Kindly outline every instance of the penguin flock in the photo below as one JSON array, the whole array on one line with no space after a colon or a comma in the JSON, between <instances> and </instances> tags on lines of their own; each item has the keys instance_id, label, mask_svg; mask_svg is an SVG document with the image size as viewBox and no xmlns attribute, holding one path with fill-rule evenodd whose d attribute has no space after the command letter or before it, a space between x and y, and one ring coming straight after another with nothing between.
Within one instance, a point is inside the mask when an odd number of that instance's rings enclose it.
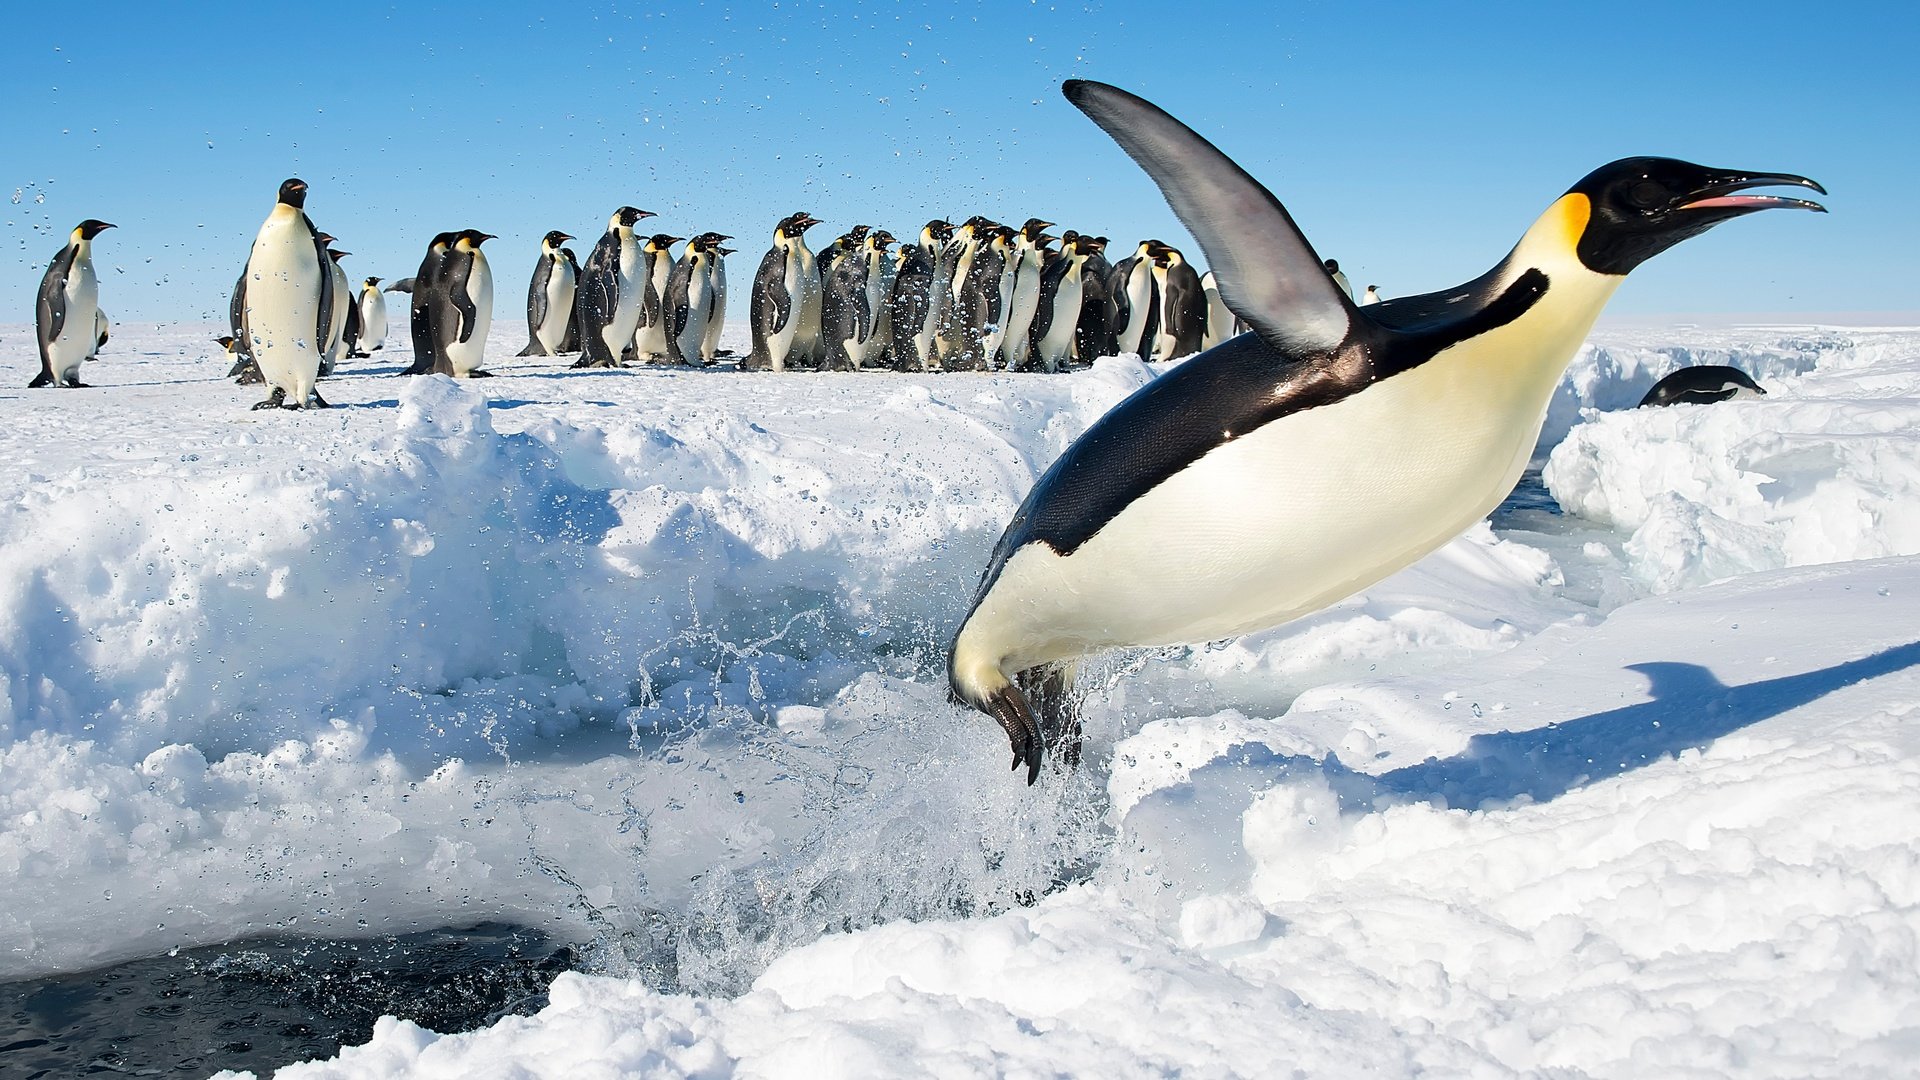
<instances>
[{"instance_id":1,"label":"penguin flock","mask_svg":"<svg viewBox=\"0 0 1920 1080\"><path fill-rule=\"evenodd\" d=\"M805 234L822 220L799 211L779 220L753 280L749 308L753 343L741 370L1060 371L1104 355L1130 353L1152 360L1178 360L1217 345L1248 328L1223 302L1213 273L1198 273L1178 247L1145 239L1118 264L1107 261L1108 240L1030 218L1017 229L983 216L927 222L908 243L885 230L859 224L814 255ZM335 237L315 227L306 209L308 185L290 177L257 235L228 303L230 334L219 337L237 383L267 385L269 396L259 407L324 408L315 386L345 361L383 350L390 329L386 293L406 294L412 360L400 373L485 377L484 356L493 316L494 273L482 245L495 236L470 228L435 234L414 274L381 288L382 277L348 278ZM518 357L578 355L573 367L615 369L634 363L711 367L719 356L727 302L727 233L641 236L636 227L653 213L625 205L614 211L583 265L567 242L576 237L556 229L545 234L527 289L527 342ZM42 369L31 386L79 386L79 363L94 356L107 337L90 244L108 222L82 221L49 266L37 304Z\"/></svg>"},{"instance_id":2,"label":"penguin flock","mask_svg":"<svg viewBox=\"0 0 1920 1080\"><path fill-rule=\"evenodd\" d=\"M1017 229L984 217L929 221L905 244L885 230L858 225L814 255L805 234L822 221L803 211L780 219L752 282L750 370L1054 371L1107 354L1189 360L1142 387L1091 425L1037 480L995 546L947 657L951 696L997 721L1031 784L1050 742L1070 761L1078 750L1071 678L1080 659L1110 649L1211 641L1277 626L1368 587L1449 541L1493 509L1521 476L1565 368L1624 276L1651 257L1724 221L1766 209L1826 210L1806 199L1749 193L1759 186L1823 187L1797 174L1715 169L1669 158L1631 157L1598 167L1552 202L1503 260L1477 279L1432 293L1387 299L1372 285L1358 301L1337 262L1317 255L1278 199L1207 140L1151 103L1108 84L1069 79L1062 92L1149 173L1212 264L1201 274L1176 247L1147 239L1110 265L1106 241L1032 217ZM575 368L617 368L628 362L710 365L725 316L727 234L680 236L635 232L651 212L621 206L581 265L558 230L545 235L528 291L528 355L580 354ZM235 372L270 388L259 408L325 408L315 383L340 359L381 347L388 322L376 277L351 294L338 252L305 212L307 184L289 178L255 240L230 305ZM410 294L411 372L480 377L495 288L479 230L436 234L415 275L388 288ZM42 371L32 384L79 386L78 367L106 339L90 245L111 224L91 219L76 226L44 276L36 311ZM1693 367L1662 381L1643 404L1709 401L1765 391L1733 369Z\"/></svg>"}]
</instances>

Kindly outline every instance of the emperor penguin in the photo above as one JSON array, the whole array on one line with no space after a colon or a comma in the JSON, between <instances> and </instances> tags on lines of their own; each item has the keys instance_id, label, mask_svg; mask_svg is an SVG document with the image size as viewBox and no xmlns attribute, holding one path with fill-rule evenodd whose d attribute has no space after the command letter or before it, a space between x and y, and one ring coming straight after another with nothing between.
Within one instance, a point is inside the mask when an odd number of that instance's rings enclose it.
<instances>
[{"instance_id":1,"label":"emperor penguin","mask_svg":"<svg viewBox=\"0 0 1920 1080\"><path fill-rule=\"evenodd\" d=\"M275 205L256 236L247 265L244 316L251 352L271 393L267 399L255 405L254 409L328 407L315 388L333 322L335 271L318 233L304 210L309 185L296 177L281 184Z\"/></svg>"},{"instance_id":2,"label":"emperor penguin","mask_svg":"<svg viewBox=\"0 0 1920 1080\"><path fill-rule=\"evenodd\" d=\"M1109 239L1103 236L1092 238L1093 249L1082 268L1082 311L1076 332L1075 353L1081 361L1089 363L1098 358L1115 354L1117 350L1115 334L1108 317L1109 299L1108 289L1114 268L1105 255Z\"/></svg>"},{"instance_id":3,"label":"emperor penguin","mask_svg":"<svg viewBox=\"0 0 1920 1080\"><path fill-rule=\"evenodd\" d=\"M1049 373L1061 372L1070 365L1083 307L1083 281L1086 263L1096 248L1095 238L1074 234L1071 239L1064 241L1061 255L1046 266L1042 274L1032 333L1041 369Z\"/></svg>"},{"instance_id":4,"label":"emperor penguin","mask_svg":"<svg viewBox=\"0 0 1920 1080\"><path fill-rule=\"evenodd\" d=\"M495 236L468 228L458 234L442 265L442 282L438 290L440 310L435 320L435 331L439 341L438 353L445 361L446 367L435 371L460 378L485 377L493 374L483 370L485 345L490 332L494 288L490 265L480 245Z\"/></svg>"},{"instance_id":5,"label":"emperor penguin","mask_svg":"<svg viewBox=\"0 0 1920 1080\"><path fill-rule=\"evenodd\" d=\"M442 232L433 237L415 276L392 284L390 290L410 294L410 338L414 355L413 363L402 371L401 375L422 375L447 370L449 366L440 351L441 339L435 326L440 312L441 289L444 266L452 246L458 238L458 232Z\"/></svg>"},{"instance_id":6,"label":"emperor penguin","mask_svg":"<svg viewBox=\"0 0 1920 1080\"><path fill-rule=\"evenodd\" d=\"M1350 301L1353 295L1349 279L1341 270L1337 261L1333 259L1326 259L1323 263L1324 269L1340 290Z\"/></svg>"},{"instance_id":7,"label":"emperor penguin","mask_svg":"<svg viewBox=\"0 0 1920 1080\"><path fill-rule=\"evenodd\" d=\"M887 249L894 239L886 230L868 232L859 242L859 249L840 255L831 271L823 299L823 337L826 349L825 366L831 370L857 370L879 361L886 345L879 332L880 297L886 284L886 266L891 260Z\"/></svg>"},{"instance_id":8,"label":"emperor penguin","mask_svg":"<svg viewBox=\"0 0 1920 1080\"><path fill-rule=\"evenodd\" d=\"M687 365L711 363L711 358L701 354L715 307L714 270L720 244L731 237L709 231L692 238L669 275L663 299L666 323L668 356L672 363Z\"/></svg>"},{"instance_id":9,"label":"emperor penguin","mask_svg":"<svg viewBox=\"0 0 1920 1080\"><path fill-rule=\"evenodd\" d=\"M639 321L644 279L640 251L634 232L635 223L654 214L625 205L611 214L606 232L595 245L579 275L575 302L583 355L573 366L577 368L619 368L621 355L633 338Z\"/></svg>"},{"instance_id":10,"label":"emperor penguin","mask_svg":"<svg viewBox=\"0 0 1920 1080\"><path fill-rule=\"evenodd\" d=\"M847 232L838 237L816 255L816 263L821 277L823 289L834 265L841 256L858 251L871 230L871 226L860 224L854 226ZM823 311L825 301L823 293Z\"/></svg>"},{"instance_id":11,"label":"emperor penguin","mask_svg":"<svg viewBox=\"0 0 1920 1080\"><path fill-rule=\"evenodd\" d=\"M329 236L326 251L329 261L328 268L332 278L332 295L335 299L333 304L326 347L323 353L319 376L326 377L332 374L339 360L348 353L351 343L348 333L349 327L355 323L352 316L357 310L350 283L339 261L352 253L333 248Z\"/></svg>"},{"instance_id":12,"label":"emperor penguin","mask_svg":"<svg viewBox=\"0 0 1920 1080\"><path fill-rule=\"evenodd\" d=\"M949 656L953 694L1000 722L1030 783L1038 775L1048 708L1038 717L1021 686L1058 688L1066 666L1097 650L1215 640L1275 626L1364 589L1452 539L1492 510L1511 489L1530 458L1556 385L1608 298L1636 265L1722 221L1768 208L1824 209L1810 200L1744 193L1759 186L1790 185L1823 191L1814 181L1790 174L1714 169L1667 158L1637 157L1602 165L1554 201L1496 267L1462 286L1358 308L1332 279L1285 209L1267 190L1201 136L1139 97L1103 84L1071 79L1064 93L1147 170L1206 254L1227 305L1253 329L1147 383L1093 424L1036 482L996 547Z\"/></svg>"},{"instance_id":13,"label":"emperor penguin","mask_svg":"<svg viewBox=\"0 0 1920 1080\"><path fill-rule=\"evenodd\" d=\"M78 374L82 363L97 351L100 341L98 321L98 278L92 260L92 241L100 232L116 226L96 219L87 219L70 230L68 242L51 259L38 290L36 306L36 336L40 360L40 372L29 384L30 389L50 386L85 387Z\"/></svg>"},{"instance_id":14,"label":"emperor penguin","mask_svg":"<svg viewBox=\"0 0 1920 1080\"><path fill-rule=\"evenodd\" d=\"M244 264L231 295L229 311L232 344L225 346L226 351L234 358L227 377L234 378L237 385L254 385L263 383L264 379L252 357L248 344L250 337L247 330L245 315L245 294L247 278L247 270Z\"/></svg>"},{"instance_id":15,"label":"emperor penguin","mask_svg":"<svg viewBox=\"0 0 1920 1080\"><path fill-rule=\"evenodd\" d=\"M934 309L930 316L936 323L935 366L943 370L980 366L977 356L981 347L981 328L967 317L964 300L973 268L990 230L999 228L998 224L976 214L959 225L943 251L935 272L934 287Z\"/></svg>"},{"instance_id":16,"label":"emperor penguin","mask_svg":"<svg viewBox=\"0 0 1920 1080\"><path fill-rule=\"evenodd\" d=\"M635 359L648 363L668 362L668 330L665 309L665 294L675 262L671 246L687 238L662 233L649 237L641 247L643 274L641 284L641 306L633 343Z\"/></svg>"},{"instance_id":17,"label":"emperor penguin","mask_svg":"<svg viewBox=\"0 0 1920 1080\"><path fill-rule=\"evenodd\" d=\"M1214 348L1239 332L1235 317L1220 297L1217 279L1213 271L1210 269L1199 278L1206 301L1205 330L1202 343L1203 350Z\"/></svg>"},{"instance_id":18,"label":"emperor penguin","mask_svg":"<svg viewBox=\"0 0 1920 1080\"><path fill-rule=\"evenodd\" d=\"M1109 320L1115 335L1115 348L1119 354L1132 353L1144 360L1150 358L1154 335L1158 328L1158 295L1153 274L1153 254L1161 245L1160 240L1141 240L1132 255L1116 264L1109 278Z\"/></svg>"},{"instance_id":19,"label":"emperor penguin","mask_svg":"<svg viewBox=\"0 0 1920 1080\"><path fill-rule=\"evenodd\" d=\"M725 326L727 303L726 257L734 254L736 250L716 245L713 249L710 275L712 304L706 331L700 345L700 362L704 367L713 364L720 351L720 339Z\"/></svg>"},{"instance_id":20,"label":"emperor penguin","mask_svg":"<svg viewBox=\"0 0 1920 1080\"><path fill-rule=\"evenodd\" d=\"M897 370L926 371L936 363L933 348L937 328L935 303L935 272L940 262L941 250L953 234L953 225L943 219L933 219L922 228L917 243L901 246L905 257L896 274L889 300L890 350L893 365Z\"/></svg>"},{"instance_id":21,"label":"emperor penguin","mask_svg":"<svg viewBox=\"0 0 1920 1080\"><path fill-rule=\"evenodd\" d=\"M783 218L774 229L773 245L760 262L750 298L751 353L741 366L748 371L783 371L788 367L812 364L820 331L821 291L816 259L804 240L804 231L822 222L803 211Z\"/></svg>"},{"instance_id":22,"label":"emperor penguin","mask_svg":"<svg viewBox=\"0 0 1920 1080\"><path fill-rule=\"evenodd\" d=\"M1002 286L1015 230L997 224L976 233L974 251L960 284L957 314L963 333L961 350L946 361L945 366L953 370L989 370L998 353L1004 328L1002 324L1007 289Z\"/></svg>"},{"instance_id":23,"label":"emperor penguin","mask_svg":"<svg viewBox=\"0 0 1920 1080\"><path fill-rule=\"evenodd\" d=\"M1363 306L1379 303L1384 298L1380 293L1377 285L1368 285L1362 297L1358 303Z\"/></svg>"},{"instance_id":24,"label":"emperor penguin","mask_svg":"<svg viewBox=\"0 0 1920 1080\"><path fill-rule=\"evenodd\" d=\"M564 242L574 237L559 230L551 230L542 238L540 254L530 280L527 297L528 343L517 356L553 356L561 354L574 316L577 273L564 248Z\"/></svg>"},{"instance_id":25,"label":"emperor penguin","mask_svg":"<svg viewBox=\"0 0 1920 1080\"><path fill-rule=\"evenodd\" d=\"M1054 224L1033 217L1020 229L1014 238L1009 270L1010 287L1004 290L1007 299L1003 321L1005 327L1000 366L1009 372L1026 368L1032 351L1033 325L1040 301L1041 277L1047 257L1052 253L1047 246L1055 239L1043 231Z\"/></svg>"},{"instance_id":26,"label":"emperor penguin","mask_svg":"<svg viewBox=\"0 0 1920 1080\"><path fill-rule=\"evenodd\" d=\"M111 324L107 314L101 309L96 308L95 315L95 342L94 347L88 359L97 359L99 351L106 345L110 337Z\"/></svg>"},{"instance_id":27,"label":"emperor penguin","mask_svg":"<svg viewBox=\"0 0 1920 1080\"><path fill-rule=\"evenodd\" d=\"M1200 352L1203 347L1207 300L1198 275L1179 250L1169 245L1162 245L1154 254L1154 284L1160 296L1160 319L1154 345L1154 360L1180 359Z\"/></svg>"},{"instance_id":28,"label":"emperor penguin","mask_svg":"<svg viewBox=\"0 0 1920 1080\"><path fill-rule=\"evenodd\" d=\"M1641 400L1638 407L1661 406L1680 404L1709 404L1736 398L1764 396L1767 392L1740 369L1722 365L1697 365L1678 369L1657 382Z\"/></svg>"},{"instance_id":29,"label":"emperor penguin","mask_svg":"<svg viewBox=\"0 0 1920 1080\"><path fill-rule=\"evenodd\" d=\"M357 352L351 355L364 358L382 349L389 329L386 304L382 293L378 286L382 279L376 276L370 276L363 279L358 298L361 331L357 344Z\"/></svg>"}]
</instances>

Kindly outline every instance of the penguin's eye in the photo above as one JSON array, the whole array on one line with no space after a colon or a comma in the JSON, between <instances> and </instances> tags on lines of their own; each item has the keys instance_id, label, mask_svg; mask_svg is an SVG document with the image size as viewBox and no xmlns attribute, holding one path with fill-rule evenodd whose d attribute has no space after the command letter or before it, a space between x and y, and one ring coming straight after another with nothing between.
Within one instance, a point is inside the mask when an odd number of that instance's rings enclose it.
<instances>
[{"instance_id":1,"label":"penguin's eye","mask_svg":"<svg viewBox=\"0 0 1920 1080\"><path fill-rule=\"evenodd\" d=\"M1643 180L1632 185L1626 192L1626 200L1633 207L1640 210L1652 210L1664 204L1667 200L1667 192L1665 186L1653 180Z\"/></svg>"}]
</instances>

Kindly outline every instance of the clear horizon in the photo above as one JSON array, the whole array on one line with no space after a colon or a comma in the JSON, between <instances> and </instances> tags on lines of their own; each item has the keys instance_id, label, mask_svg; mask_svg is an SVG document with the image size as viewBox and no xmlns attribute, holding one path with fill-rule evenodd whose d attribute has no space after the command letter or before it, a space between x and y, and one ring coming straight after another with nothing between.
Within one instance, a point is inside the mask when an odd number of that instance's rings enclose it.
<instances>
[{"instance_id":1,"label":"clear horizon","mask_svg":"<svg viewBox=\"0 0 1920 1080\"><path fill-rule=\"evenodd\" d=\"M108 3L80 18L42 7L18 13L0 55L9 159L0 323L31 322L34 291L47 262L77 220L98 216L119 225L96 243L104 310L123 321L222 320L231 283L283 177L308 179L315 222L342 239L349 276L407 277L434 231L469 226L492 231L499 333L523 334L522 299L541 233L556 227L575 234L582 257L618 204L654 209L659 230L682 236L711 228L738 237L729 269L736 317L775 219L798 208L824 218L815 247L858 221L910 235L930 216L1043 217L1126 244L1156 235L1201 256L1144 174L1058 94L1062 78L1094 77L1141 92L1213 139L1285 202L1321 254L1340 259L1357 289L1379 283L1389 296L1447 287L1492 266L1539 211L1593 166L1634 153L1668 154L1721 166L1804 173L1828 186L1830 215L1771 213L1728 224L1638 269L1609 309L1609 317L1920 311L1920 224L1904 203L1916 149L1904 136L1920 86L1906 55L1910 10L1870 4L1815 18L1682 5L1663 8L1659 25L1507 3L1461 12L1298 4L1253 16L1224 5L1188 4L1174 20L1152 5L1108 4L1085 9L712 4L690 11L341 8L313 27L300 12L213 5L182 14Z\"/></svg>"}]
</instances>

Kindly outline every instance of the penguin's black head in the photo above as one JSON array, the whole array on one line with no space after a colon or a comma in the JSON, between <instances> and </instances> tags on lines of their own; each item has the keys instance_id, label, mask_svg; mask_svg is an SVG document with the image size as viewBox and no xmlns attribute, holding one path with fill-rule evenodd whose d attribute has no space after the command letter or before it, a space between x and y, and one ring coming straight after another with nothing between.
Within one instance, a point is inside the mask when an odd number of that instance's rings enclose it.
<instances>
[{"instance_id":1,"label":"penguin's black head","mask_svg":"<svg viewBox=\"0 0 1920 1080\"><path fill-rule=\"evenodd\" d=\"M297 209L303 209L308 187L306 182L298 178L289 178L280 185L278 192L278 202Z\"/></svg>"},{"instance_id":2,"label":"penguin's black head","mask_svg":"<svg viewBox=\"0 0 1920 1080\"><path fill-rule=\"evenodd\" d=\"M329 249L328 254L335 263L345 257L351 255L351 252L335 249Z\"/></svg>"},{"instance_id":3,"label":"penguin's black head","mask_svg":"<svg viewBox=\"0 0 1920 1080\"><path fill-rule=\"evenodd\" d=\"M375 276L368 276L363 281L363 287L373 287L378 285L382 278Z\"/></svg>"},{"instance_id":4,"label":"penguin's black head","mask_svg":"<svg viewBox=\"0 0 1920 1080\"><path fill-rule=\"evenodd\" d=\"M216 342L225 350L231 351L232 347L236 340L233 336L227 335L222 335L215 338Z\"/></svg>"},{"instance_id":5,"label":"penguin's black head","mask_svg":"<svg viewBox=\"0 0 1920 1080\"><path fill-rule=\"evenodd\" d=\"M856 242L866 237L870 233L872 226L861 224L852 227L849 231L848 238Z\"/></svg>"},{"instance_id":6,"label":"penguin's black head","mask_svg":"<svg viewBox=\"0 0 1920 1080\"><path fill-rule=\"evenodd\" d=\"M487 234L478 230L468 229L456 234L459 240L463 240L473 247L478 248L487 240L496 238L494 234Z\"/></svg>"},{"instance_id":7,"label":"penguin's black head","mask_svg":"<svg viewBox=\"0 0 1920 1080\"><path fill-rule=\"evenodd\" d=\"M625 226L631 226L640 220L649 217L656 216L651 212L642 210L629 206L623 206L616 211L618 223Z\"/></svg>"},{"instance_id":8,"label":"penguin's black head","mask_svg":"<svg viewBox=\"0 0 1920 1080\"><path fill-rule=\"evenodd\" d=\"M1825 212L1822 205L1805 199L1738 194L1753 187L1791 185L1826 193L1818 183L1798 175L1714 169L1670 158L1640 157L1619 160L1594 170L1567 193L1586 197L1590 214L1576 245L1582 265L1600 274L1625 275L1645 260L1727 219L1770 208L1796 208Z\"/></svg>"},{"instance_id":9,"label":"penguin's black head","mask_svg":"<svg viewBox=\"0 0 1920 1080\"><path fill-rule=\"evenodd\" d=\"M942 241L950 238L955 226L949 221L942 219L936 219L928 222L924 228L935 240Z\"/></svg>"},{"instance_id":10,"label":"penguin's black head","mask_svg":"<svg viewBox=\"0 0 1920 1080\"><path fill-rule=\"evenodd\" d=\"M815 219L808 213L803 211L795 213L781 220L776 228L777 235L790 239L802 236L807 229L821 223L819 219Z\"/></svg>"},{"instance_id":11,"label":"penguin's black head","mask_svg":"<svg viewBox=\"0 0 1920 1080\"><path fill-rule=\"evenodd\" d=\"M872 245L876 250L884 251L890 245L894 243L896 239L888 230L882 229L871 233L869 238Z\"/></svg>"},{"instance_id":12,"label":"penguin's black head","mask_svg":"<svg viewBox=\"0 0 1920 1080\"><path fill-rule=\"evenodd\" d=\"M1326 259L1324 262L1324 268L1330 274L1339 273L1339 266L1336 259Z\"/></svg>"},{"instance_id":13,"label":"penguin's black head","mask_svg":"<svg viewBox=\"0 0 1920 1080\"><path fill-rule=\"evenodd\" d=\"M323 232L316 232L315 239L324 247L329 246L335 242L337 238L330 234Z\"/></svg>"},{"instance_id":14,"label":"penguin's black head","mask_svg":"<svg viewBox=\"0 0 1920 1080\"><path fill-rule=\"evenodd\" d=\"M456 232L442 232L434 236L430 243L430 247L449 247L457 240L460 234Z\"/></svg>"},{"instance_id":15,"label":"penguin's black head","mask_svg":"<svg viewBox=\"0 0 1920 1080\"><path fill-rule=\"evenodd\" d=\"M559 230L552 230L543 237L543 242L547 245L557 248L567 240L573 239L574 237Z\"/></svg>"},{"instance_id":16,"label":"penguin's black head","mask_svg":"<svg viewBox=\"0 0 1920 1080\"><path fill-rule=\"evenodd\" d=\"M95 219L86 219L76 227L83 239L91 240L101 232L107 229L114 228L113 224Z\"/></svg>"},{"instance_id":17,"label":"penguin's black head","mask_svg":"<svg viewBox=\"0 0 1920 1080\"><path fill-rule=\"evenodd\" d=\"M1028 219L1018 232L1031 241L1046 228L1052 227L1055 223L1046 221L1036 217Z\"/></svg>"},{"instance_id":18,"label":"penguin's black head","mask_svg":"<svg viewBox=\"0 0 1920 1080\"><path fill-rule=\"evenodd\" d=\"M655 250L664 251L683 238L666 234L654 234L647 242L648 246Z\"/></svg>"},{"instance_id":19,"label":"penguin's black head","mask_svg":"<svg viewBox=\"0 0 1920 1080\"><path fill-rule=\"evenodd\" d=\"M730 255L734 253L736 249L730 249L722 247L718 247L714 249L721 255Z\"/></svg>"}]
</instances>

